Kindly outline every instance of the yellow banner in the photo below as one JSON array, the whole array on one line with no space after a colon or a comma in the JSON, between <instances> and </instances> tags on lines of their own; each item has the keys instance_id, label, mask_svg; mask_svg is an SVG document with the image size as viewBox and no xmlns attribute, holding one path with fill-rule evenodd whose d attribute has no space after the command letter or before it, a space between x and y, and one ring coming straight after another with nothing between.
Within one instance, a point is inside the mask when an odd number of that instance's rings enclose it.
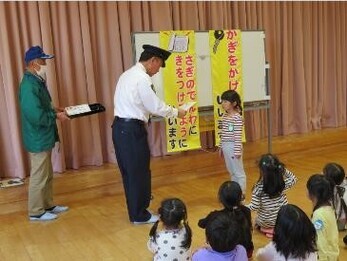
<instances>
[{"instance_id":1,"label":"yellow banner","mask_svg":"<svg viewBox=\"0 0 347 261\"><path fill-rule=\"evenodd\" d=\"M188 103L195 102L193 106L188 109L186 116L182 119L166 119L166 126L167 148L168 152L175 152L196 149L201 147L200 142L199 119L197 97L196 64L195 39L195 35L194 31L188 30L186 31L161 31L159 35L161 48L171 51L172 53L166 62L166 66L163 73L164 98L165 102L176 107L176 108Z\"/></svg>"},{"instance_id":2,"label":"yellow banner","mask_svg":"<svg viewBox=\"0 0 347 261\"><path fill-rule=\"evenodd\" d=\"M221 96L223 92L230 89L238 92L243 102L242 58L241 31L239 30L209 30L209 43L211 59L212 82L214 110L215 128L215 144L220 145L220 118L224 112L221 105ZM243 141L245 141L245 135L243 130Z\"/></svg>"}]
</instances>

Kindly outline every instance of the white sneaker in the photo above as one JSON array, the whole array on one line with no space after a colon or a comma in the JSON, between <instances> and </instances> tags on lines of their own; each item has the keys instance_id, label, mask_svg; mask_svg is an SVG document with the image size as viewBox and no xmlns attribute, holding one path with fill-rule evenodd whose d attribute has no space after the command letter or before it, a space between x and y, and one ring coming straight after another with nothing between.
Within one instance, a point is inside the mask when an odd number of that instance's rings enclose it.
<instances>
[{"instance_id":1,"label":"white sneaker","mask_svg":"<svg viewBox=\"0 0 347 261\"><path fill-rule=\"evenodd\" d=\"M48 221L56 219L58 216L55 214L47 212L45 212L45 213L38 217L39 216L29 216L29 220L32 221Z\"/></svg>"},{"instance_id":2,"label":"white sneaker","mask_svg":"<svg viewBox=\"0 0 347 261\"><path fill-rule=\"evenodd\" d=\"M46 211L53 214L57 214L68 211L69 209L69 207L65 206L58 206L58 205L53 208L54 209L46 210Z\"/></svg>"},{"instance_id":3,"label":"white sneaker","mask_svg":"<svg viewBox=\"0 0 347 261\"><path fill-rule=\"evenodd\" d=\"M157 222L159 220L159 216L157 215L152 214L150 218L146 221L134 221L133 224L137 225L144 224L148 224Z\"/></svg>"}]
</instances>

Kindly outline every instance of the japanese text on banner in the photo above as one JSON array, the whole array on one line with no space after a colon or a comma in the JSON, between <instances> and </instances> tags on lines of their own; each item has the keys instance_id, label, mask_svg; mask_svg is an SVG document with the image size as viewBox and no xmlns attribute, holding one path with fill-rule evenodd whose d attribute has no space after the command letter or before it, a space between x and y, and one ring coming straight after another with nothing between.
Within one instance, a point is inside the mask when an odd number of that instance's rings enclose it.
<instances>
[{"instance_id":1,"label":"japanese text on banner","mask_svg":"<svg viewBox=\"0 0 347 261\"><path fill-rule=\"evenodd\" d=\"M189 103L195 103L188 110L184 118L180 119L174 118L166 120L166 126L167 148L168 152L175 152L196 149L201 147L200 143L199 120L197 98L196 73L195 31L161 31L159 35L161 48L169 50L173 53L166 62L166 67L163 71L164 101L168 104L174 105L177 108Z\"/></svg>"},{"instance_id":2,"label":"japanese text on banner","mask_svg":"<svg viewBox=\"0 0 347 261\"><path fill-rule=\"evenodd\" d=\"M242 101L243 99L242 63L242 55L241 34L241 30L209 30L209 41L211 60L211 70L213 94L214 115L215 123L215 144L220 145L220 133L221 129L220 120L224 112L221 105L222 102L221 97L222 93L227 90L236 90L239 94ZM242 140L245 141L244 130Z\"/></svg>"}]
</instances>

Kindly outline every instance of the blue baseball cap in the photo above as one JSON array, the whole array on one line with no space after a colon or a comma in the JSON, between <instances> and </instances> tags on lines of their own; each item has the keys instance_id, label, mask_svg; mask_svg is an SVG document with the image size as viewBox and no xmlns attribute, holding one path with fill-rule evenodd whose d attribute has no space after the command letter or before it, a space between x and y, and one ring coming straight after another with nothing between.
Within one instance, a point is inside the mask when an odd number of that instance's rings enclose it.
<instances>
[{"instance_id":1,"label":"blue baseball cap","mask_svg":"<svg viewBox=\"0 0 347 261\"><path fill-rule=\"evenodd\" d=\"M32 46L26 51L25 56L25 62L28 63L33 60L36 59L40 58L41 59L50 59L54 57L54 55L51 55L45 54L40 46Z\"/></svg>"}]
</instances>

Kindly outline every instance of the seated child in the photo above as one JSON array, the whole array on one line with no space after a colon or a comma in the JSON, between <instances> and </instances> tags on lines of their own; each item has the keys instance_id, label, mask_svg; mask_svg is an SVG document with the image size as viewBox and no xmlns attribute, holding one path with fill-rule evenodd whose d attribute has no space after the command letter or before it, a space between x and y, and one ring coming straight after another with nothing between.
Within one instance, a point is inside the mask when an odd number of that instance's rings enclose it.
<instances>
[{"instance_id":1,"label":"seated child","mask_svg":"<svg viewBox=\"0 0 347 261\"><path fill-rule=\"evenodd\" d=\"M260 171L260 176L252 191L252 196L250 204L246 206L252 210L257 212L257 216L255 220L255 226L268 237L272 238L278 211L284 205L288 204L287 198L284 192L293 186L297 181L297 179L293 173L286 169L284 165L275 155L270 154L266 154L261 156L258 166Z\"/></svg>"},{"instance_id":2,"label":"seated child","mask_svg":"<svg viewBox=\"0 0 347 261\"><path fill-rule=\"evenodd\" d=\"M194 261L248 261L246 250L243 246L238 244L239 238L240 230L236 221L231 219L228 214L223 212L220 212L211 218L207 224L205 232L207 244L210 246L200 248L193 254L192 259Z\"/></svg>"},{"instance_id":3,"label":"seated child","mask_svg":"<svg viewBox=\"0 0 347 261\"><path fill-rule=\"evenodd\" d=\"M228 214L231 219L235 220L238 224L241 230L239 239L238 243L244 246L247 252L248 259L251 258L253 253L254 247L252 240L252 229L251 212L247 207L243 206L241 202L243 193L240 186L237 182L233 181L226 181L220 186L218 194L219 201L221 202L225 209L214 211L208 214L208 216L204 218L199 220L198 226L205 229L208 222L216 215L222 212Z\"/></svg>"},{"instance_id":4,"label":"seated child","mask_svg":"<svg viewBox=\"0 0 347 261\"><path fill-rule=\"evenodd\" d=\"M317 261L316 244L316 232L314 227L307 215L298 207L294 205L289 204L281 207L278 213L274 230L273 240L264 247L259 249L256 253L257 261L270 261L274 260L279 261Z\"/></svg>"},{"instance_id":5,"label":"seated child","mask_svg":"<svg viewBox=\"0 0 347 261\"><path fill-rule=\"evenodd\" d=\"M338 229L341 231L346 229L347 223L347 205L346 207L347 199L347 182L345 177L345 173L343 167L336 163L328 163L323 169L323 173L328 179L332 183L333 197L332 205L335 210L335 214L337 221Z\"/></svg>"},{"instance_id":6,"label":"seated child","mask_svg":"<svg viewBox=\"0 0 347 261\"><path fill-rule=\"evenodd\" d=\"M191 253L190 249L192 238L192 232L187 221L187 212L185 204L179 198L171 198L163 200L160 207L157 212L160 216L160 220L155 223L151 229L149 234L150 238L147 244L148 248L154 255L153 260L191 260ZM160 222L161 227L159 231L157 231Z\"/></svg>"},{"instance_id":7,"label":"seated child","mask_svg":"<svg viewBox=\"0 0 347 261\"><path fill-rule=\"evenodd\" d=\"M331 205L331 201L333 197L333 193L331 188L330 183L327 178L323 175L319 174L315 174L310 177L307 182L306 186L308 191L308 195L313 204L313 212L311 220L316 230L317 236L317 240L318 256L319 260L326 260L333 261L338 260L339 254L339 245L338 230L336 222L334 210Z\"/></svg>"}]
</instances>

